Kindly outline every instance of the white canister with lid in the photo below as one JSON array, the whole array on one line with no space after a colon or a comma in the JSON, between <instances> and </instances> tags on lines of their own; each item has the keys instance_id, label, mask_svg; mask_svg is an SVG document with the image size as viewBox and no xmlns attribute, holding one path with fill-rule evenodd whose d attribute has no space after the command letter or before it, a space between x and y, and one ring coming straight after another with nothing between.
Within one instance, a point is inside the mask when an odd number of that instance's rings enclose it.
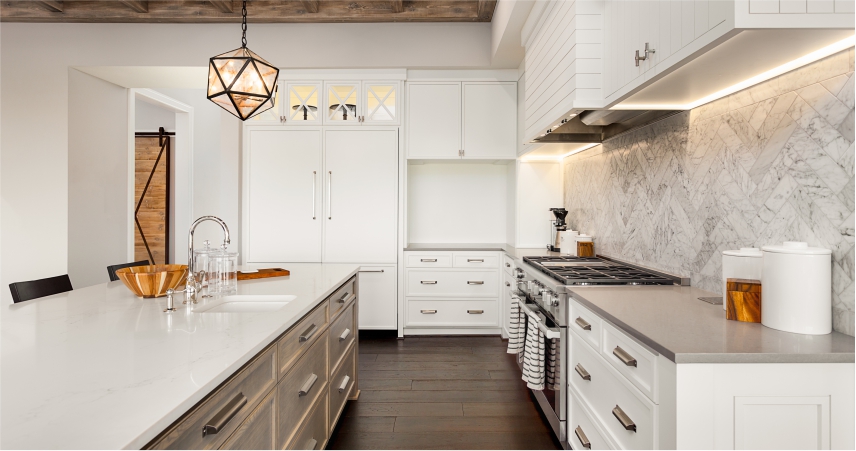
<instances>
[{"instance_id":1,"label":"white canister with lid","mask_svg":"<svg viewBox=\"0 0 856 451\"><path fill-rule=\"evenodd\" d=\"M576 244L575 237L580 233L577 231L560 231L560 253L572 256L576 256Z\"/></svg>"},{"instance_id":2,"label":"white canister with lid","mask_svg":"<svg viewBox=\"0 0 856 451\"><path fill-rule=\"evenodd\" d=\"M831 300L831 251L823 248L810 247L804 242L786 242L782 245L763 246L763 263L761 321L766 327L793 333L816 335L830 334L832 329Z\"/></svg>"},{"instance_id":3,"label":"white canister with lid","mask_svg":"<svg viewBox=\"0 0 856 451\"><path fill-rule=\"evenodd\" d=\"M762 258L763 254L759 248L741 248L738 250L729 250L723 251L722 262L722 283L723 309L726 309L727 299L727 279L732 278L761 280L763 267Z\"/></svg>"}]
</instances>

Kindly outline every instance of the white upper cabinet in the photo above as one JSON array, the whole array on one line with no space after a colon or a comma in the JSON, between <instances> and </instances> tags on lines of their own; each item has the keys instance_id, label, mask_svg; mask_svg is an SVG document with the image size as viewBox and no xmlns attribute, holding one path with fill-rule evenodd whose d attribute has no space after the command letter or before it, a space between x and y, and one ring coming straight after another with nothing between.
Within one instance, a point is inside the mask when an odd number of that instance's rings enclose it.
<instances>
[{"instance_id":1,"label":"white upper cabinet","mask_svg":"<svg viewBox=\"0 0 856 451\"><path fill-rule=\"evenodd\" d=\"M362 113L361 90L361 82L353 82L329 81L324 83L325 97L325 101L323 110L323 123L326 125L359 125Z\"/></svg>"},{"instance_id":2,"label":"white upper cabinet","mask_svg":"<svg viewBox=\"0 0 856 451\"><path fill-rule=\"evenodd\" d=\"M322 97L322 84L319 82L292 82L285 83L286 93L283 99L283 111L284 123L287 125L321 125L323 109L319 109Z\"/></svg>"},{"instance_id":3,"label":"white upper cabinet","mask_svg":"<svg viewBox=\"0 0 856 451\"><path fill-rule=\"evenodd\" d=\"M278 124L282 122L283 112L283 104L285 87L285 83L283 81L279 81L277 85L277 90L275 100L275 106L253 117L246 121L247 124L257 125L272 124Z\"/></svg>"},{"instance_id":4,"label":"white upper cabinet","mask_svg":"<svg viewBox=\"0 0 856 451\"><path fill-rule=\"evenodd\" d=\"M496 83L474 83L464 82L463 87L463 133L462 142L463 158L483 158L512 159L516 157L516 137L517 115L516 110L517 100L516 96L517 92L516 83L512 82Z\"/></svg>"},{"instance_id":5,"label":"white upper cabinet","mask_svg":"<svg viewBox=\"0 0 856 451\"><path fill-rule=\"evenodd\" d=\"M406 128L408 147L408 158L459 158L461 147L461 83L457 82L445 83L407 83L407 90L408 94L407 103Z\"/></svg>"},{"instance_id":6,"label":"white upper cabinet","mask_svg":"<svg viewBox=\"0 0 856 451\"><path fill-rule=\"evenodd\" d=\"M382 125L398 125L400 122L400 101L399 90L400 84L397 80L393 82L363 82L363 100L364 109L362 122L365 124Z\"/></svg>"}]
</instances>

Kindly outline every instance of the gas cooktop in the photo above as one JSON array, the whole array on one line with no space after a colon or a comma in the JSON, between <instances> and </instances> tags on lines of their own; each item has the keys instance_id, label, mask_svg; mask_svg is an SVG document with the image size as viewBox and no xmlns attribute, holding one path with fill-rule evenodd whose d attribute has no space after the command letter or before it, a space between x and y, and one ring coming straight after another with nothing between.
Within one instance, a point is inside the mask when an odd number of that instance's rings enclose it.
<instances>
[{"instance_id":1,"label":"gas cooktop","mask_svg":"<svg viewBox=\"0 0 856 451\"><path fill-rule=\"evenodd\" d=\"M542 272L567 285L671 285L676 282L669 277L639 268L597 257L567 257L524 257L524 261Z\"/></svg>"}]
</instances>

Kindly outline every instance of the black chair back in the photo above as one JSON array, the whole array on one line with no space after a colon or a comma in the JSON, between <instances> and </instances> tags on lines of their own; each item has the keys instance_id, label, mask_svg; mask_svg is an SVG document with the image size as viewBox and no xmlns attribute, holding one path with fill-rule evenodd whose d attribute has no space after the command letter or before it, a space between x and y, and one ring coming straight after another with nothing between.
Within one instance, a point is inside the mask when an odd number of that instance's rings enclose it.
<instances>
[{"instance_id":1,"label":"black chair back","mask_svg":"<svg viewBox=\"0 0 856 451\"><path fill-rule=\"evenodd\" d=\"M12 283L9 285L14 303L21 302L65 292L72 291L72 287L69 276L65 275L30 281Z\"/></svg>"},{"instance_id":2,"label":"black chair back","mask_svg":"<svg viewBox=\"0 0 856 451\"><path fill-rule=\"evenodd\" d=\"M107 267L108 274L110 281L118 281L119 279L116 274L116 270L129 267L142 266L150 265L148 259L140 261L129 263L113 265Z\"/></svg>"}]
</instances>

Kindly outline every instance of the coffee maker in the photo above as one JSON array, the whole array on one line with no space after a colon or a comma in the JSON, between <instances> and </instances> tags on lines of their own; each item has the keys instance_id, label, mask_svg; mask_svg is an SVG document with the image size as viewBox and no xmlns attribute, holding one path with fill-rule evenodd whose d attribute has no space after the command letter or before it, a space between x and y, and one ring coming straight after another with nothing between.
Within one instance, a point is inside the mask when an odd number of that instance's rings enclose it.
<instances>
[{"instance_id":1,"label":"coffee maker","mask_svg":"<svg viewBox=\"0 0 856 451\"><path fill-rule=\"evenodd\" d=\"M568 213L565 208L550 208L549 210L553 212L555 219L550 221L551 243L547 245L547 250L554 252L560 252L560 232L567 230L567 223L564 221Z\"/></svg>"}]
</instances>

